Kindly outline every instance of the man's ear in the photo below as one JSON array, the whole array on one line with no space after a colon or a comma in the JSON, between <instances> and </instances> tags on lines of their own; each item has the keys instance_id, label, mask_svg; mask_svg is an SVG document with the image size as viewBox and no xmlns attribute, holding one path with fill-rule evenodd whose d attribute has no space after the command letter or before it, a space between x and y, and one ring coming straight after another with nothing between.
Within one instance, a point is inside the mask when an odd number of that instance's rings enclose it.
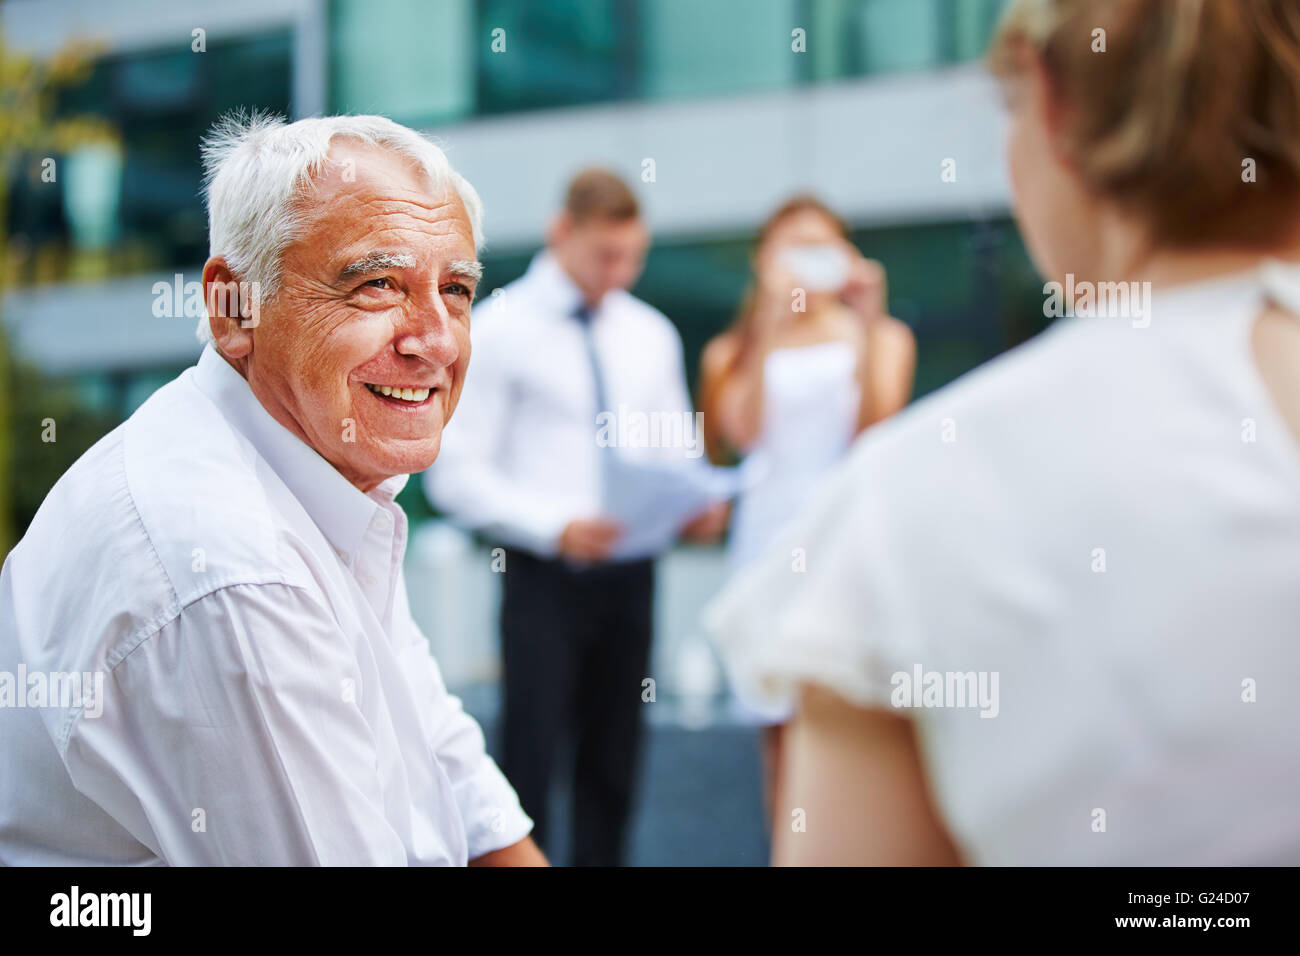
<instances>
[{"instance_id":1,"label":"man's ear","mask_svg":"<svg viewBox=\"0 0 1300 956\"><path fill-rule=\"evenodd\" d=\"M226 358L235 359L242 358L251 352L253 347L253 331L260 313L256 283L241 282L236 279L222 256L209 258L205 264L202 277L205 304L207 308L210 331L218 349Z\"/></svg>"},{"instance_id":2,"label":"man's ear","mask_svg":"<svg viewBox=\"0 0 1300 956\"><path fill-rule=\"evenodd\" d=\"M561 211L549 223L546 234L547 245L553 247L562 243L568 236L572 228L572 221L567 211Z\"/></svg>"}]
</instances>

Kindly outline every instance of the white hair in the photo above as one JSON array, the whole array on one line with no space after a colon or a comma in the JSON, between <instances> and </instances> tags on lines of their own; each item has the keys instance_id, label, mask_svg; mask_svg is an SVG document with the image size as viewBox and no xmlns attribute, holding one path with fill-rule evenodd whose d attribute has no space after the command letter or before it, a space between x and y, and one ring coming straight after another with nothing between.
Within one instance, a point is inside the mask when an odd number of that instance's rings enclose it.
<instances>
[{"instance_id":1,"label":"white hair","mask_svg":"<svg viewBox=\"0 0 1300 956\"><path fill-rule=\"evenodd\" d=\"M482 205L474 188L453 169L440 147L422 135L387 118L374 115L310 118L288 123L281 117L254 111L250 116L240 111L218 120L202 144L206 204L209 223L209 256L223 256L236 280L256 282L262 302L270 299L279 288L282 253L301 232L304 213L298 201L309 182L323 170L332 141L340 137L388 148L416 161L436 189L455 189L468 214L476 251L482 247ZM207 315L202 317L195 332L202 343L212 341Z\"/></svg>"}]
</instances>

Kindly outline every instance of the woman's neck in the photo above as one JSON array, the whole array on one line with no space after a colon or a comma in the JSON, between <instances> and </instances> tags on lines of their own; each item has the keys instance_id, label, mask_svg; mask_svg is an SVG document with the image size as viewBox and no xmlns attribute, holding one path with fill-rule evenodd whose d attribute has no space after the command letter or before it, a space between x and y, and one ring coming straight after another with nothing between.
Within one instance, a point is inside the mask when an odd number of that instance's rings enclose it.
<instances>
[{"instance_id":1,"label":"woman's neck","mask_svg":"<svg viewBox=\"0 0 1300 956\"><path fill-rule=\"evenodd\" d=\"M1266 259L1300 260L1300 230L1288 240L1269 247L1252 249L1228 246L1213 246L1185 249L1156 246L1148 240L1146 231L1112 213L1099 224L1099 247L1102 251L1096 271L1100 280L1109 281L1121 280L1149 282L1155 289L1215 278L1255 268Z\"/></svg>"}]
</instances>

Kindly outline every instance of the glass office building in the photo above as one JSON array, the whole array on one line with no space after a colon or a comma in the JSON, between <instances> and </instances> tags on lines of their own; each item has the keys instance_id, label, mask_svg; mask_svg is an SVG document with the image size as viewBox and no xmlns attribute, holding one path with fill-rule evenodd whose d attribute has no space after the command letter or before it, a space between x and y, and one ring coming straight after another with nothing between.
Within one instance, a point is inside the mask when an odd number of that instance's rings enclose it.
<instances>
[{"instance_id":1,"label":"glass office building","mask_svg":"<svg viewBox=\"0 0 1300 956\"><path fill-rule=\"evenodd\" d=\"M940 67L982 55L1003 0L590 0L551 0L545 3L521 3L516 0L332 0L330 4L330 106L345 111L381 111L406 124L428 126L481 114L499 114L639 99L660 100L747 94L803 84ZM403 30L373 44L374 31L399 22ZM792 56L793 29L803 29L804 56Z\"/></svg>"}]
</instances>

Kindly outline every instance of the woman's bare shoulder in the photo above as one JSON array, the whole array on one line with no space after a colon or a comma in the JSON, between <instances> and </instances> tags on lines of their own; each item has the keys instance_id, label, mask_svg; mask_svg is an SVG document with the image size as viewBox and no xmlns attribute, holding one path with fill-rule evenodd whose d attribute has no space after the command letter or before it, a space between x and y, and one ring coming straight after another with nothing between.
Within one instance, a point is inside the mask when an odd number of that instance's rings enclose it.
<instances>
[{"instance_id":1,"label":"woman's bare shoulder","mask_svg":"<svg viewBox=\"0 0 1300 956\"><path fill-rule=\"evenodd\" d=\"M885 341L900 348L909 348L915 346L915 336L910 326L903 321L890 315L885 315L876 320L875 330L881 341Z\"/></svg>"},{"instance_id":2,"label":"woman's bare shoulder","mask_svg":"<svg viewBox=\"0 0 1300 956\"><path fill-rule=\"evenodd\" d=\"M719 373L729 365L736 353L739 343L738 335L729 330L718 334L707 342L701 354L701 370L704 375Z\"/></svg>"}]
</instances>

